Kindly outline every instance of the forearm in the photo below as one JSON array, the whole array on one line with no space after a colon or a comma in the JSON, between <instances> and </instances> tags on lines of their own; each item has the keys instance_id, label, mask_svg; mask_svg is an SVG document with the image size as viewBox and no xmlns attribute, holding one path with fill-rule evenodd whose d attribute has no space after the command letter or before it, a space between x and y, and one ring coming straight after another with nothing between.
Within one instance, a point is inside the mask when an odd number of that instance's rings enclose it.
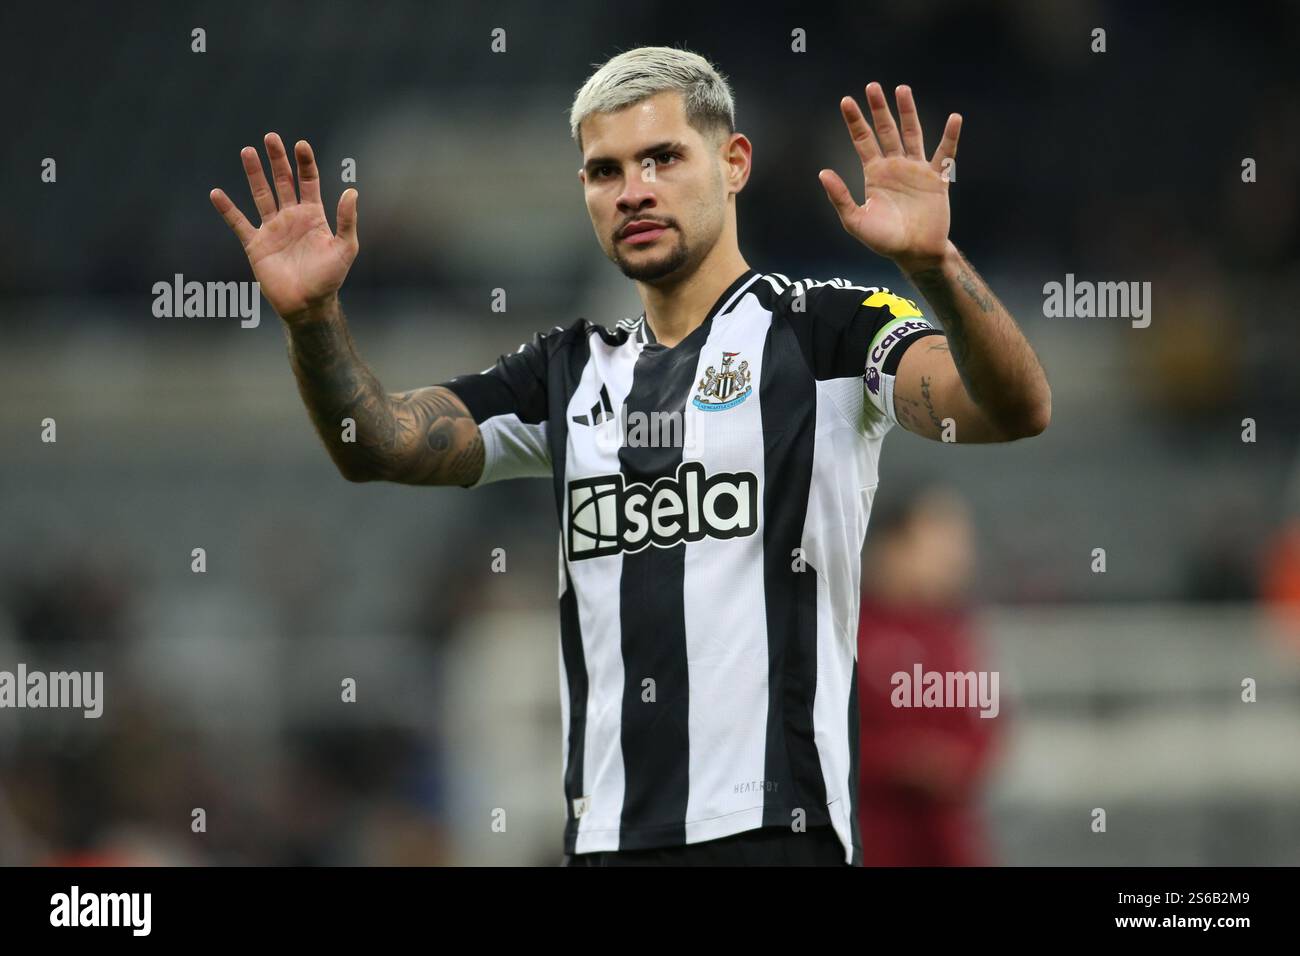
<instances>
[{"instance_id":1,"label":"forearm","mask_svg":"<svg viewBox=\"0 0 1300 956\"><path fill-rule=\"evenodd\" d=\"M388 394L358 355L336 296L312 314L296 316L286 323L289 357L301 396L316 429L337 467L349 481L383 477L395 447L396 421ZM345 427L347 418L355 423L351 442L345 440Z\"/></svg>"},{"instance_id":2,"label":"forearm","mask_svg":"<svg viewBox=\"0 0 1300 956\"><path fill-rule=\"evenodd\" d=\"M1013 434L1035 434L1042 431L1050 417L1051 394L1044 370L1016 322L955 245L949 241L946 254L938 261L898 264L929 304L944 328L956 368L971 399L994 425Z\"/></svg>"},{"instance_id":3,"label":"forearm","mask_svg":"<svg viewBox=\"0 0 1300 956\"><path fill-rule=\"evenodd\" d=\"M485 453L481 432L463 402L448 387L432 386L394 394L386 392L357 353L336 297L312 315L296 316L286 322L290 359L300 393L319 434L340 472L350 481L385 480L409 484L470 486L478 480L484 467ZM344 437L347 418L356 424L347 441Z\"/></svg>"}]
</instances>

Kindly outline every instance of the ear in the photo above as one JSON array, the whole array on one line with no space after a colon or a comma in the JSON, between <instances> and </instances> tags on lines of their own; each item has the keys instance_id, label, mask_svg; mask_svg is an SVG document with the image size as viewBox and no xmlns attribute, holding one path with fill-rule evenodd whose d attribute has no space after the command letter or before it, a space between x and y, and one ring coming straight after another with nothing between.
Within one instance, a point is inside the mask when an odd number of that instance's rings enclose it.
<instances>
[{"instance_id":1,"label":"ear","mask_svg":"<svg viewBox=\"0 0 1300 956\"><path fill-rule=\"evenodd\" d=\"M752 144L744 134L734 133L728 139L724 147L724 158L728 166L728 175L729 181L735 192L739 193L747 183L752 167Z\"/></svg>"}]
</instances>

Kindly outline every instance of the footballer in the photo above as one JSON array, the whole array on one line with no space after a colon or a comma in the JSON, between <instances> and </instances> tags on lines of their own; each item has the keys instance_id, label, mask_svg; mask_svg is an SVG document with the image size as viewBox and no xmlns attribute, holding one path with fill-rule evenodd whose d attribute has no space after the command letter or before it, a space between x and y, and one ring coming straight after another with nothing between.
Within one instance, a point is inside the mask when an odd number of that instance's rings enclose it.
<instances>
[{"instance_id":1,"label":"footballer","mask_svg":"<svg viewBox=\"0 0 1300 956\"><path fill-rule=\"evenodd\" d=\"M736 205L750 175L753 144L735 129L733 94L725 77L695 52L644 46L614 56L585 80L571 105L570 131L582 157L577 177L600 249L636 287L643 313L601 325L582 318L539 333L487 369L413 391L388 393L354 349L338 294L358 250L357 189L344 190L331 231L312 148L298 140L291 160L278 134L265 136L271 182L254 147L240 153L260 225L254 227L219 188L210 198L244 248L262 292L285 323L292 372L319 435L346 480L468 487L521 476L551 479L558 517L559 639L566 864L860 865L862 851L856 812L858 735L856 660L860 563L884 436L896 425L929 439L972 443L1010 441L1040 434L1050 421L1051 397L1044 370L1012 317L950 239L949 185L962 119L952 113L929 157L911 88L896 87L897 119L877 82L864 89L870 125L854 97L839 104L866 181L861 206L834 171L818 175L844 229L867 249L892 261L928 304L843 278L797 278L751 267L738 246ZM632 440L629 421L666 421L665 440ZM344 419L355 421L355 440L344 441Z\"/></svg>"}]
</instances>

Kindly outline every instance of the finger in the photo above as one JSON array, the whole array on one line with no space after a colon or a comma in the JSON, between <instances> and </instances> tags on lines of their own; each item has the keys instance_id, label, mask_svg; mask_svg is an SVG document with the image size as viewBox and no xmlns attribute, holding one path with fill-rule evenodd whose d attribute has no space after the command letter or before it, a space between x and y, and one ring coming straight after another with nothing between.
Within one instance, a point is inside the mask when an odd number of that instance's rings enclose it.
<instances>
[{"instance_id":1,"label":"finger","mask_svg":"<svg viewBox=\"0 0 1300 956\"><path fill-rule=\"evenodd\" d=\"M871 82L866 88L867 103L871 113L873 126L884 156L905 155L899 132L887 103L882 87L878 82Z\"/></svg>"},{"instance_id":2,"label":"finger","mask_svg":"<svg viewBox=\"0 0 1300 956\"><path fill-rule=\"evenodd\" d=\"M937 148L931 163L932 168L938 171L943 171L945 159L955 160L962 121L961 114L953 113L948 117L941 142Z\"/></svg>"},{"instance_id":3,"label":"finger","mask_svg":"<svg viewBox=\"0 0 1300 956\"><path fill-rule=\"evenodd\" d=\"M269 159L277 197L281 208L290 205L295 205L298 201L294 185L293 172L283 143L277 133L272 132L265 135L265 143Z\"/></svg>"},{"instance_id":4,"label":"finger","mask_svg":"<svg viewBox=\"0 0 1300 956\"><path fill-rule=\"evenodd\" d=\"M819 179L843 224L849 215L857 209L857 205L846 185L840 177L832 170L824 169L819 172Z\"/></svg>"},{"instance_id":5,"label":"finger","mask_svg":"<svg viewBox=\"0 0 1300 956\"><path fill-rule=\"evenodd\" d=\"M358 193L355 188L348 188L340 197L337 209L337 236L353 247L357 246L357 207Z\"/></svg>"},{"instance_id":6,"label":"finger","mask_svg":"<svg viewBox=\"0 0 1300 956\"><path fill-rule=\"evenodd\" d=\"M909 86L901 85L896 88L896 97L903 144L908 156L924 161L925 150L921 125L913 94Z\"/></svg>"},{"instance_id":7,"label":"finger","mask_svg":"<svg viewBox=\"0 0 1300 956\"><path fill-rule=\"evenodd\" d=\"M302 203L310 203L321 204L320 183L319 173L311 146L304 140L299 140L295 145L295 155L297 162L299 187Z\"/></svg>"},{"instance_id":8,"label":"finger","mask_svg":"<svg viewBox=\"0 0 1300 956\"><path fill-rule=\"evenodd\" d=\"M245 147L240 153L254 203L263 222L274 216L277 210L275 200L266 179L259 154L253 147Z\"/></svg>"},{"instance_id":9,"label":"finger","mask_svg":"<svg viewBox=\"0 0 1300 956\"><path fill-rule=\"evenodd\" d=\"M214 206L245 248L249 245L257 232L254 228L221 189L213 189L210 193L210 199Z\"/></svg>"},{"instance_id":10,"label":"finger","mask_svg":"<svg viewBox=\"0 0 1300 956\"><path fill-rule=\"evenodd\" d=\"M881 155L880 150L870 126L863 115L855 99L846 95L840 102L840 108L855 149L864 165L871 160Z\"/></svg>"}]
</instances>

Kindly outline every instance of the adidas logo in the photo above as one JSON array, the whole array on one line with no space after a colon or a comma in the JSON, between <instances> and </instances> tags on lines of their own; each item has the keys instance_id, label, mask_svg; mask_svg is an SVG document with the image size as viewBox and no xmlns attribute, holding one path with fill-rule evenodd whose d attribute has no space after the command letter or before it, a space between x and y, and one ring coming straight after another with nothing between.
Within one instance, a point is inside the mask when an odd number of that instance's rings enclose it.
<instances>
[{"instance_id":1,"label":"adidas logo","mask_svg":"<svg viewBox=\"0 0 1300 956\"><path fill-rule=\"evenodd\" d=\"M615 417L609 395L606 386L602 383L599 394L599 399L592 407L588 414L570 416L573 422L580 425L595 426L611 420Z\"/></svg>"}]
</instances>

